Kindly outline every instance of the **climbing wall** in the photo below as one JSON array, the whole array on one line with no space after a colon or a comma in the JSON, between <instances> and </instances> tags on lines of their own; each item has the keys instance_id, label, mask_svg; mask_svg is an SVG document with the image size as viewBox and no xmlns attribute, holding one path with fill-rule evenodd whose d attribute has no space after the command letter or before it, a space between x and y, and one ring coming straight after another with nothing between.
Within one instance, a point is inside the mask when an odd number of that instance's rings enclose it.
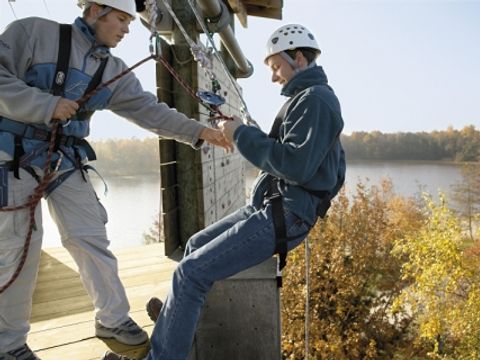
<instances>
[{"instance_id":1,"label":"climbing wall","mask_svg":"<svg viewBox=\"0 0 480 360\"><path fill-rule=\"evenodd\" d=\"M245 168L244 161L237 149L232 153L227 153L221 148L213 146L209 144L205 144L202 148L201 159L203 182L204 214L205 226L209 225L245 204ZM219 60L213 57L213 72L216 76L221 88L217 93L226 99L226 103L219 108L226 115L236 115L240 116L241 101L231 81L229 80ZM198 64L198 89L212 91L212 82L204 70ZM200 121L204 123L208 123L209 114L207 109L199 104Z\"/></svg>"}]
</instances>

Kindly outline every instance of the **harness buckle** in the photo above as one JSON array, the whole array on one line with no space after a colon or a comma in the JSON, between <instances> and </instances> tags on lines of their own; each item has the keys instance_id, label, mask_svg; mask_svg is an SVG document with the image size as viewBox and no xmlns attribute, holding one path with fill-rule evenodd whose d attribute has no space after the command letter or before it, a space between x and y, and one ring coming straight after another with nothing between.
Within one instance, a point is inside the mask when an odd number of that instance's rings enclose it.
<instances>
[{"instance_id":1,"label":"harness buckle","mask_svg":"<svg viewBox=\"0 0 480 360\"><path fill-rule=\"evenodd\" d=\"M0 208L5 207L8 205L8 177L9 167L8 163L5 163L0 165Z\"/></svg>"},{"instance_id":2,"label":"harness buckle","mask_svg":"<svg viewBox=\"0 0 480 360\"><path fill-rule=\"evenodd\" d=\"M264 196L264 204L265 204L273 200L275 200L281 198L282 196L279 191L269 195L268 194Z\"/></svg>"},{"instance_id":3,"label":"harness buckle","mask_svg":"<svg viewBox=\"0 0 480 360\"><path fill-rule=\"evenodd\" d=\"M29 127L32 129L31 134L31 136L28 136L25 134L26 139L27 138L31 138L37 140L43 141L47 141L49 140L51 135L50 132L33 127Z\"/></svg>"}]
</instances>

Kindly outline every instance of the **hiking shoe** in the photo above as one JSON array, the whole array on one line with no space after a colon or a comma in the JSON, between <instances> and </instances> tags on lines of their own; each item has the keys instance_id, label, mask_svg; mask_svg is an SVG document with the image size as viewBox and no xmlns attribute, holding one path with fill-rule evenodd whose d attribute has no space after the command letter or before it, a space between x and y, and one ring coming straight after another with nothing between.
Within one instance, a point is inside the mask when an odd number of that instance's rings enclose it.
<instances>
[{"instance_id":1,"label":"hiking shoe","mask_svg":"<svg viewBox=\"0 0 480 360\"><path fill-rule=\"evenodd\" d=\"M18 348L13 350L6 353L0 353L0 360L40 360L40 358L36 356L33 352L28 346L29 345L25 344L24 345Z\"/></svg>"},{"instance_id":2,"label":"hiking shoe","mask_svg":"<svg viewBox=\"0 0 480 360\"><path fill-rule=\"evenodd\" d=\"M104 356L101 360L134 360L122 355L118 354L108 351L107 351Z\"/></svg>"},{"instance_id":3,"label":"hiking shoe","mask_svg":"<svg viewBox=\"0 0 480 360\"><path fill-rule=\"evenodd\" d=\"M149 317L153 322L156 322L158 318L160 312L163 306L163 302L159 299L155 297L152 297L148 302L146 305L146 310Z\"/></svg>"},{"instance_id":4,"label":"hiking shoe","mask_svg":"<svg viewBox=\"0 0 480 360\"><path fill-rule=\"evenodd\" d=\"M143 343L148 340L148 336L146 332L140 327L130 318L128 320L118 326L113 328L109 328L104 326L97 320L95 322L95 333L97 337L102 338L114 338L119 342L128 345L138 345Z\"/></svg>"}]
</instances>

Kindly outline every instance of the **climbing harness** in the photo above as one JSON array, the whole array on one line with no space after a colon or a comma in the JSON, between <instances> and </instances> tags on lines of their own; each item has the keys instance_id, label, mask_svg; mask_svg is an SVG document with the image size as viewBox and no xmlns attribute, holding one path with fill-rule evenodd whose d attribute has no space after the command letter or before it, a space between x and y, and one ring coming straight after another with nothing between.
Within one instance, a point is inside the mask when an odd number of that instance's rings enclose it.
<instances>
[{"instance_id":1,"label":"climbing harness","mask_svg":"<svg viewBox=\"0 0 480 360\"><path fill-rule=\"evenodd\" d=\"M281 271L286 264L288 249L288 241L292 239L287 236L282 197L280 189L284 184L283 180L277 178L269 174L269 187L265 199L272 204L272 215L274 224L276 239L276 248L274 252L278 254L277 271L277 284L281 287ZM305 250L305 281L306 285L305 306L305 321L304 325L305 341L305 360L309 360L309 337L310 315L310 248L309 239L307 235L304 242ZM303 190L320 199L317 209L317 217L324 218L331 204L332 195L343 185L344 179L341 177L332 193L325 191L313 190L300 186ZM282 106L275 119L268 136L275 139L276 141L280 141L281 135L281 127L286 115L288 108L297 96L293 96ZM328 151L332 148L337 141L339 135L337 135L329 146ZM298 236L299 237L308 234L308 230L306 233Z\"/></svg>"},{"instance_id":2,"label":"climbing harness","mask_svg":"<svg viewBox=\"0 0 480 360\"><path fill-rule=\"evenodd\" d=\"M281 271L285 266L287 261L288 247L288 241L295 239L287 236L283 203L280 188L284 186L284 181L269 174L268 176L269 186L265 198L266 202L271 204L272 208L272 214L274 226L276 242L275 253L278 254L277 269L277 286L282 287L282 278ZM310 319L309 315L310 303L310 248L308 236L304 240L305 252L305 278L306 284L305 307L305 321L304 325L305 339L305 359L309 360L309 329ZM317 191L301 187L304 190L320 199L317 209L317 214L319 218L324 218L331 204L331 193L327 191ZM280 141L281 126L286 115L288 108L296 97L291 97L281 108L276 117L268 136L275 139L276 141ZM299 235L296 238L307 235L309 231ZM336 141L336 138L329 147L330 149Z\"/></svg>"},{"instance_id":3,"label":"climbing harness","mask_svg":"<svg viewBox=\"0 0 480 360\"><path fill-rule=\"evenodd\" d=\"M279 254L278 273L282 270L286 264L288 248L288 241L293 239L288 237L286 229L282 196L280 190L285 184L283 180L268 174L269 186L265 198L272 206L272 215L275 229L276 241L276 246L275 253ZM279 142L281 138L280 133L282 123L285 118L288 108L296 97L291 97L282 107L275 118L268 136ZM331 194L327 191L313 190L300 186L304 190L320 199L320 202L317 209L317 215L323 219L330 206ZM302 236L300 235L294 238Z\"/></svg>"},{"instance_id":4,"label":"climbing harness","mask_svg":"<svg viewBox=\"0 0 480 360\"><path fill-rule=\"evenodd\" d=\"M17 164L13 161L0 167L0 212L13 212L27 209L29 213L29 226L19 263L12 276L5 284L0 286L0 294L7 290L18 277L25 264L33 232L35 228L35 210L37 206L57 174L63 158L62 151L56 163L52 169L52 156L58 149L60 145L72 145L78 143L82 145L86 144L85 140L67 136L61 135L61 122L55 120L50 132L23 123L23 134L30 135L35 139L48 141L48 145L40 148L28 157L24 158L18 157L18 166L22 167L31 158L46 150L47 154L43 169L43 177L38 179L38 184L27 202L19 206L8 207L8 171L15 171ZM60 25L60 34L62 44L60 45L52 92L62 94L68 69L69 53L61 50L71 40L70 25ZM97 93L147 61L156 57L150 56L138 62L106 82L99 84L101 77L99 71L103 72L105 65L101 65L94 75L83 96L76 101L80 108L92 97ZM0 122L0 129L6 131L8 126L12 129L20 123L2 118ZM29 167L25 165L24 169L33 175ZM85 170L92 169L88 165Z\"/></svg>"},{"instance_id":5,"label":"climbing harness","mask_svg":"<svg viewBox=\"0 0 480 360\"><path fill-rule=\"evenodd\" d=\"M35 228L35 210L41 199L45 194L50 192L76 170L57 176L58 171L65 154L59 150L61 146L81 145L87 151L87 157L91 160L95 159L95 153L86 140L68 136L62 135L62 126L67 126L71 120L62 125L60 121L54 121L50 131L37 128L33 126L0 117L0 131L10 131L14 136L14 155L12 161L0 167L0 212L10 212L29 209L29 227L19 263L13 275L4 285L0 286L0 294L4 292L18 277L25 263L27 257L32 235ZM191 96L209 111L212 120L232 120L233 118L222 113L219 107L225 103L225 99L217 93L220 89L220 85L212 69L211 52L202 45L198 45L190 38L168 3L164 1L165 6L174 19L190 47L195 60L202 66L212 83L212 92L201 90L195 92L187 82L183 80L158 50L159 35L156 29L159 11L155 0L146 0L144 4L149 16L149 25L151 29L150 46L150 55L135 64L104 83L100 83L108 57L103 59L82 97L77 101L79 108L77 120L81 120L89 118L91 114L82 110L82 106L92 97L100 91L144 63L152 59L159 61L186 91ZM8 208L8 172L13 171L15 178L20 179L19 171L21 167L37 179L38 183L28 201L24 204ZM62 95L67 75L71 42L71 26L61 24L60 29L60 43L56 69L51 90L54 95ZM242 102L242 110L248 124L258 126L251 118L247 111L246 104L232 76L228 71L226 66L193 3L188 1L212 46L218 59ZM29 160L47 149L47 155L43 170L43 177L39 178L28 164ZM23 151L22 138L29 138L49 142L27 156ZM59 155L56 165L52 167L52 157L56 151ZM93 169L87 165L83 170Z\"/></svg>"}]
</instances>

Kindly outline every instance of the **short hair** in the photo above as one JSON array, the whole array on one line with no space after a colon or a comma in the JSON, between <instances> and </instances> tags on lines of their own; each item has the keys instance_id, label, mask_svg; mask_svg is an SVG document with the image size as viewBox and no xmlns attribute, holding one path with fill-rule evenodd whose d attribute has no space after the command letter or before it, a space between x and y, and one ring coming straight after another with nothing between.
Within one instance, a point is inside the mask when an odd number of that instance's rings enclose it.
<instances>
[{"instance_id":1,"label":"short hair","mask_svg":"<svg viewBox=\"0 0 480 360\"><path fill-rule=\"evenodd\" d=\"M314 49L307 47L301 47L290 50L286 50L285 53L294 60L297 52L299 50L306 59L308 63L309 64L316 60L316 59L320 52L316 49Z\"/></svg>"},{"instance_id":2,"label":"short hair","mask_svg":"<svg viewBox=\"0 0 480 360\"><path fill-rule=\"evenodd\" d=\"M92 5L92 2L86 1L84 5L83 11L83 15L84 19L88 14Z\"/></svg>"},{"instance_id":3,"label":"short hair","mask_svg":"<svg viewBox=\"0 0 480 360\"><path fill-rule=\"evenodd\" d=\"M84 18L88 15L93 4L95 4L101 7L101 8L105 8L107 6L105 5L96 3L95 1L85 1L85 3L83 11L83 16Z\"/></svg>"}]
</instances>

